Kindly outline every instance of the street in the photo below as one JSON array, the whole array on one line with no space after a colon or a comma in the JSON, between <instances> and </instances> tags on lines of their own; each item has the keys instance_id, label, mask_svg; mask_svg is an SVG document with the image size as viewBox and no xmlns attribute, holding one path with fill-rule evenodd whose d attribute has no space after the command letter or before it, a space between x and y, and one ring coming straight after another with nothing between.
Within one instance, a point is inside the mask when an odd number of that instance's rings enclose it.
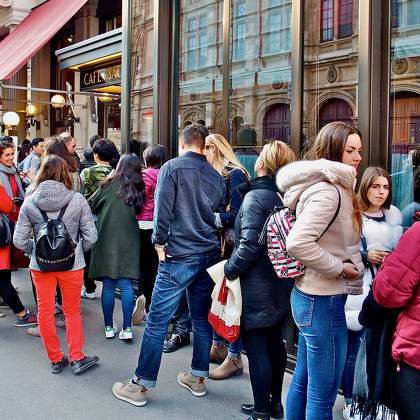
<instances>
[{"instance_id":1,"label":"street","mask_svg":"<svg viewBox=\"0 0 420 420\"><path fill-rule=\"evenodd\" d=\"M241 403L252 402L252 397L246 356L244 359L244 375L220 382L206 381L208 394L201 398L195 397L176 383L176 376L179 371L188 371L192 347L187 346L172 354L164 354L157 387L149 393L149 403L144 407L138 408L117 400L110 391L114 381L127 379L132 376L136 366L141 338L144 326L134 327L135 339L131 345L118 339L106 340L103 333L103 325L100 298L93 301L82 300L82 307L85 331L85 351L87 355L96 354L100 357L100 364L83 375L75 376L68 366L60 375L51 375L50 366L40 338L29 337L25 332L25 328L17 328L13 327L14 317L10 309L5 309L6 317L0 319L0 386L1 390L0 420L47 419L49 415L61 420L108 420L121 418L132 419L136 418L181 420L196 419L211 420L234 419L246 419L239 409ZM30 309L34 309L28 274L25 269L12 273L13 283L18 289L22 300ZM335 409L335 420L341 419L342 397L338 397ZM121 325L121 305L117 299L115 310L115 320ZM291 376L286 374L283 400L284 401ZM65 332L59 328L61 343L65 343Z\"/></svg>"}]
</instances>

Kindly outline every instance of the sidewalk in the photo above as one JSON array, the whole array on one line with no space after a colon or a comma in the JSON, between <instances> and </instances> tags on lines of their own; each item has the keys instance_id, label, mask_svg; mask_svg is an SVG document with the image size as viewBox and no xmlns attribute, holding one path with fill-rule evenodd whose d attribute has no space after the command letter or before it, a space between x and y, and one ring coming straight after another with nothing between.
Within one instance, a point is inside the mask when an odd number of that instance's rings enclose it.
<instances>
[{"instance_id":1,"label":"sidewalk","mask_svg":"<svg viewBox=\"0 0 420 420\"><path fill-rule=\"evenodd\" d=\"M75 376L68 367L59 375L52 375L49 370L49 363L40 339L28 336L23 328L13 327L14 316L10 310L5 310L6 318L0 318L0 419L15 420L44 420L50 416L62 420L114 420L119 418L134 419L160 420L169 418L173 420L203 420L246 419L239 409L241 403L252 402L252 397L246 356L244 359L244 375L220 382L206 381L208 394L200 399L193 396L177 384L176 376L179 371L188 371L193 347L189 346L171 354L164 353L157 387L149 393L149 402L145 407L138 408L117 400L110 392L113 382L131 377L136 366L144 326L134 327L135 339L131 345L117 339L106 340L103 333L103 324L100 300L91 301L83 300L82 305L86 340L85 347L86 354L97 354L100 358L100 364L84 375ZM12 273L13 282L18 288L22 301L33 310L33 298L26 270ZM336 404L334 420L341 419L342 398L340 396ZM117 299L115 311L115 320L121 325L121 306ZM290 375L285 375L284 400L291 379ZM65 331L59 329L60 341L65 344Z\"/></svg>"}]
</instances>

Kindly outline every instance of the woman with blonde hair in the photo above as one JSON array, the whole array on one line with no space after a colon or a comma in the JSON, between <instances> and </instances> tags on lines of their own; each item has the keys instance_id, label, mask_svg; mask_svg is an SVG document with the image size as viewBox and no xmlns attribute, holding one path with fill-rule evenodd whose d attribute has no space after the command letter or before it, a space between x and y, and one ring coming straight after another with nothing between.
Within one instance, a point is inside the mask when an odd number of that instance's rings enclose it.
<instances>
[{"instance_id":1,"label":"woman with blonde hair","mask_svg":"<svg viewBox=\"0 0 420 420\"><path fill-rule=\"evenodd\" d=\"M276 188L274 176L277 170L295 159L293 151L283 142L274 140L265 145L255 164L256 178L240 186L239 191L244 198L235 223L235 247L224 268L226 278L231 281L239 277L241 285L242 299L241 338L248 357L250 376L254 399L254 404L245 404L241 406L241 411L251 415L250 419L270 420L270 415L275 418L280 418L284 415L281 400L283 379L287 360L287 356L282 333L284 322L290 310L290 294L293 284L290 280L279 280L269 259L266 246L259 243L259 237L267 219L275 207L283 205Z\"/></svg>"},{"instance_id":2,"label":"woman with blonde hair","mask_svg":"<svg viewBox=\"0 0 420 420\"><path fill-rule=\"evenodd\" d=\"M222 252L225 258L229 257L233 250L235 240L234 227L235 220L242 202L242 197L238 190L238 186L248 181L249 176L245 168L241 165L228 141L222 135L216 134L209 134L205 140L205 153L207 160L225 180L226 191L225 196L225 207L219 209L215 216L217 226L222 230ZM228 349L226 348L224 340L214 332L213 337L213 342L210 354L210 361L222 364L218 367L209 373L209 379L220 380L243 373L243 367L241 357L241 339L229 344Z\"/></svg>"},{"instance_id":3,"label":"woman with blonde hair","mask_svg":"<svg viewBox=\"0 0 420 420\"><path fill-rule=\"evenodd\" d=\"M296 212L297 219L287 238L286 244L287 252L306 266L305 274L297 279L291 297L292 314L299 331L297 363L287 400L287 420L325 420L332 419L332 410L344 369L347 346L347 330L344 307L348 295L362 293L362 280L364 268L359 251L360 232L362 215L354 189L357 170L361 160L361 138L358 130L342 122L333 122L322 128L316 138L309 146L306 157L311 160L296 162L280 170L277 175L277 185L284 194L284 204Z\"/></svg>"}]
</instances>

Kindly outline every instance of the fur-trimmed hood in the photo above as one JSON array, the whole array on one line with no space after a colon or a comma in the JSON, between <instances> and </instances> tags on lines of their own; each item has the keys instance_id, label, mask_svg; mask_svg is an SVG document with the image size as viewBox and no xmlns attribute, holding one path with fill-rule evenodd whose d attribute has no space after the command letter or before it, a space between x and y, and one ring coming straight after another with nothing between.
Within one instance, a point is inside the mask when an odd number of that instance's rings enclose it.
<instances>
[{"instance_id":1,"label":"fur-trimmed hood","mask_svg":"<svg viewBox=\"0 0 420 420\"><path fill-rule=\"evenodd\" d=\"M338 162L322 159L310 161L300 161L294 162L280 169L277 174L276 181L279 190L284 193L284 201L285 205L292 209L295 209L302 193L314 184L325 181L333 184L340 185L347 190L353 190L356 180L356 172L354 168L348 165Z\"/></svg>"}]
</instances>

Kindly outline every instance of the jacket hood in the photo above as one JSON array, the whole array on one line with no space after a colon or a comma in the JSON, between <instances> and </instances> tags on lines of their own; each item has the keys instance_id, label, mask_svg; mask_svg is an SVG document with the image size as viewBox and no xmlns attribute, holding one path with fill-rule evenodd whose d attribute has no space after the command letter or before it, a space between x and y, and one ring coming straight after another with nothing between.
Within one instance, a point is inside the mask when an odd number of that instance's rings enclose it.
<instances>
[{"instance_id":1,"label":"jacket hood","mask_svg":"<svg viewBox=\"0 0 420 420\"><path fill-rule=\"evenodd\" d=\"M253 190L262 189L270 190L277 192L276 184L275 181L275 177L263 176L262 177L258 177L251 180L247 182L243 183L238 186L238 190L243 197L249 192Z\"/></svg>"},{"instance_id":2,"label":"jacket hood","mask_svg":"<svg viewBox=\"0 0 420 420\"><path fill-rule=\"evenodd\" d=\"M42 210L46 212L55 212L60 210L71 201L75 193L74 191L70 190L63 184L56 181L48 180L39 184L39 185L33 195L33 200L35 205Z\"/></svg>"},{"instance_id":3,"label":"jacket hood","mask_svg":"<svg viewBox=\"0 0 420 420\"><path fill-rule=\"evenodd\" d=\"M356 172L354 168L348 165L342 163L323 159L311 161L300 161L294 162L280 169L277 174L276 179L278 189L284 193L285 204L290 207L294 208L302 193L311 186L320 182L328 182L334 184L340 185L348 190L353 190L356 180Z\"/></svg>"}]
</instances>

